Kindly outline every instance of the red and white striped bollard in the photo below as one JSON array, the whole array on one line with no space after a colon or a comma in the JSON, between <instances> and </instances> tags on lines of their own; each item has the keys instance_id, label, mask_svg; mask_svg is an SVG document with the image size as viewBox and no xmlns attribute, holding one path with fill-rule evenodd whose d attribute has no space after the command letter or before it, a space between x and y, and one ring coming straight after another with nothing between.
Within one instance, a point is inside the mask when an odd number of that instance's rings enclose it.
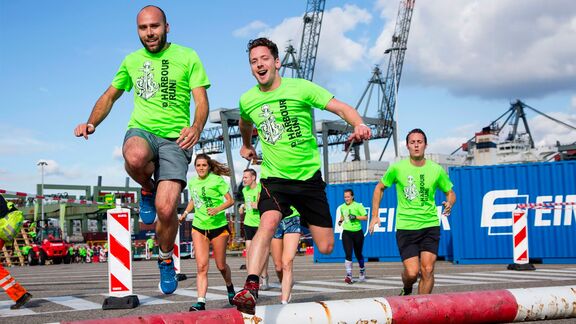
<instances>
[{"instance_id":1,"label":"red and white striped bollard","mask_svg":"<svg viewBox=\"0 0 576 324\"><path fill-rule=\"evenodd\" d=\"M526 208L518 208L513 211L513 259L514 263L508 266L508 270L535 270L535 267L529 263L528 242L528 233L527 210Z\"/></svg>"},{"instance_id":2,"label":"red and white striped bollard","mask_svg":"<svg viewBox=\"0 0 576 324\"><path fill-rule=\"evenodd\" d=\"M108 265L109 297L105 299L102 309L124 309L137 307L139 303L138 297L132 293L132 271L131 222L130 209L122 208L120 199L116 199L116 208L107 211L107 223L109 254Z\"/></svg>"}]
</instances>

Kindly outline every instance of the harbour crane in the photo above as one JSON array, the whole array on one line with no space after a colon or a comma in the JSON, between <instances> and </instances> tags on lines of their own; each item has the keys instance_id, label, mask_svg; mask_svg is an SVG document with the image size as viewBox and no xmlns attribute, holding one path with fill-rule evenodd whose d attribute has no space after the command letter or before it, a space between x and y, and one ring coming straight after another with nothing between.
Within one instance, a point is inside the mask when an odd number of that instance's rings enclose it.
<instances>
[{"instance_id":1,"label":"harbour crane","mask_svg":"<svg viewBox=\"0 0 576 324\"><path fill-rule=\"evenodd\" d=\"M373 135L371 139L386 139L385 145L380 155L380 161L392 137L395 148L395 155L398 156L397 137L396 133L397 129L395 114L398 90L403 66L414 7L416 0L401 0L398 11L395 27L390 46L383 54L388 54L388 63L385 78L378 65L374 68L367 86L363 92L356 107L359 111L364 106L364 110L361 114L365 124L371 128ZM321 121L322 139L319 144L323 149L325 174L328 169L328 145L344 144L347 152L345 161L349 151L353 147L355 159L359 159L359 145L363 144L366 160L370 160L370 153L368 143L350 143L347 139L353 131L350 126L341 121ZM373 97L376 97L378 107L376 116L370 118L368 108Z\"/></svg>"},{"instance_id":2,"label":"harbour crane","mask_svg":"<svg viewBox=\"0 0 576 324\"><path fill-rule=\"evenodd\" d=\"M527 141L531 149L535 148L533 137L526 118L526 108L540 115L557 123L573 130L576 130L576 127L568 124L560 120L550 116L528 105L520 100L512 102L509 109L488 125L485 129L489 130L492 134L500 135L505 128L510 130L504 142ZM453 151L450 155L454 155L461 150L466 150L475 144L475 136ZM524 127L524 132L519 131L520 121L521 121ZM499 123L503 118L504 120L501 124ZM511 126L511 130L508 126L507 125Z\"/></svg>"}]
</instances>

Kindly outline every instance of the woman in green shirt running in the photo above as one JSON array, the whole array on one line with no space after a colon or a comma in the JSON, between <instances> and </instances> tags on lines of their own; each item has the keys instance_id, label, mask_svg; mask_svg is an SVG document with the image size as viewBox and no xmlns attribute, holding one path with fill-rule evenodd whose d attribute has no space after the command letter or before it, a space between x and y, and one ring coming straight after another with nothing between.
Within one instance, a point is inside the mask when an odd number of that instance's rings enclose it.
<instances>
[{"instance_id":1,"label":"woman in green shirt running","mask_svg":"<svg viewBox=\"0 0 576 324\"><path fill-rule=\"evenodd\" d=\"M353 284L352 273L352 252L353 250L360 268L359 277L359 281L365 281L365 273L364 260L362 252L363 248L364 238L360 221L365 221L368 219L366 210L362 204L354 201L354 194L352 189L346 189L344 192L344 197L345 203L339 206L340 216L338 223L338 225L343 227L342 240L345 253L345 263L346 273L345 282L349 284Z\"/></svg>"},{"instance_id":2,"label":"woman in green shirt running","mask_svg":"<svg viewBox=\"0 0 576 324\"><path fill-rule=\"evenodd\" d=\"M206 296L208 285L208 276L210 244L212 244L214 259L217 267L225 281L230 304L235 293L232 281L230 268L226 262L226 249L230 233L225 211L234 204L229 185L223 180L222 175L229 176L231 171L226 165L211 159L207 154L197 154L194 165L198 175L190 179L188 186L192 199L183 213L187 214L194 211L194 219L192 225L192 236L195 249L195 258L197 266L197 280L198 302L190 307L190 311L196 311L205 310Z\"/></svg>"}]
</instances>

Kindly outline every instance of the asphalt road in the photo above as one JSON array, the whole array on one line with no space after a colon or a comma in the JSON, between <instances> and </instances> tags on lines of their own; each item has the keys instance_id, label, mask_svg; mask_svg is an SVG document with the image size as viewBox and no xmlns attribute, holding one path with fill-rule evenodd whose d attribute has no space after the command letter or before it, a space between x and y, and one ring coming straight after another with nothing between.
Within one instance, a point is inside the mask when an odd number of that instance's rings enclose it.
<instances>
[{"instance_id":1,"label":"asphalt road","mask_svg":"<svg viewBox=\"0 0 576 324\"><path fill-rule=\"evenodd\" d=\"M182 273L187 274L188 279L180 282L179 288L174 295L162 295L158 289L159 273L155 261L134 261L133 288L141 303L139 307L127 310L102 310L101 306L108 292L107 264L98 263L90 264L53 265L26 267L14 267L9 269L12 275L34 295L33 299L21 310L10 310L9 306L13 303L5 294L0 295L0 323L48 323L103 318L123 317L159 313L184 312L196 301L195 263L193 259L182 260ZM295 278L296 282L292 296L292 303L388 296L397 295L402 285L400 280L401 262L367 262L367 282L349 285L344 283L344 263L314 263L312 257L301 255L295 259ZM436 270L436 285L433 293L555 286L576 285L576 265L536 265L537 270L532 272L507 271L505 265L457 265L447 262L438 262ZM209 275L208 309L231 307L227 302L225 285L212 260ZM278 304L280 292L272 263L269 270L273 288L260 292L259 305ZM239 269L245 260L240 257L229 257L228 262L232 270L234 283L239 289L243 284L247 272ZM541 321L554 324L575 323L575 319L569 320ZM357 264L355 264L354 275L357 276Z\"/></svg>"}]
</instances>

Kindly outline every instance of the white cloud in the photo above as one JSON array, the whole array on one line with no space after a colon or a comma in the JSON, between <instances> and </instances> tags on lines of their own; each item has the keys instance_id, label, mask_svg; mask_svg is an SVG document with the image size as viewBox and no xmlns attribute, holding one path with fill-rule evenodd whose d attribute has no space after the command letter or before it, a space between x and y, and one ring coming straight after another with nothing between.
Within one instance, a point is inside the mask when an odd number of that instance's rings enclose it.
<instances>
[{"instance_id":1,"label":"white cloud","mask_svg":"<svg viewBox=\"0 0 576 324\"><path fill-rule=\"evenodd\" d=\"M114 160L118 160L122 161L124 160L123 156L122 147L118 146L115 146L112 153L112 156Z\"/></svg>"},{"instance_id":2,"label":"white cloud","mask_svg":"<svg viewBox=\"0 0 576 324\"><path fill-rule=\"evenodd\" d=\"M317 67L320 73L323 71L343 71L350 70L358 64L363 58L367 48L366 44L358 40L347 36L347 33L353 31L361 24L369 24L372 18L369 12L354 5L346 5L342 8L336 7L328 11L324 15L322 28L319 45L318 54L322 59L317 62Z\"/></svg>"},{"instance_id":3,"label":"white cloud","mask_svg":"<svg viewBox=\"0 0 576 324\"><path fill-rule=\"evenodd\" d=\"M73 170L72 168L62 168L58 162L54 160L41 159L37 163L37 168L39 175L42 171L42 166L38 163L43 162L47 163L43 167L45 177L50 176L63 176L69 178L74 178L78 176L78 172Z\"/></svg>"},{"instance_id":4,"label":"white cloud","mask_svg":"<svg viewBox=\"0 0 576 324\"><path fill-rule=\"evenodd\" d=\"M317 56L323 59L318 60L315 68L317 72L322 73L322 71L340 71L351 70L363 57L367 46L362 40L358 41L346 35L348 33L353 31L361 24L368 24L372 17L368 11L353 5L346 5L343 7L335 7L324 12L318 51ZM290 42L297 49L300 45L301 37L303 26L302 17L291 17L284 19L278 26L269 27L265 24L259 21L255 21L244 27L239 29L234 32L234 36L246 36L245 31L251 31L260 30L258 37L268 37L277 44L281 53L281 58L283 58L285 49Z\"/></svg>"},{"instance_id":5,"label":"white cloud","mask_svg":"<svg viewBox=\"0 0 576 324\"><path fill-rule=\"evenodd\" d=\"M571 108L572 110L576 110L576 96L573 96L571 99Z\"/></svg>"},{"instance_id":6,"label":"white cloud","mask_svg":"<svg viewBox=\"0 0 576 324\"><path fill-rule=\"evenodd\" d=\"M3 129L0 133L0 156L18 156L36 152L54 152L65 148L65 146L57 143L42 140L42 136L37 131L29 129L15 127L11 125L0 123L0 129Z\"/></svg>"},{"instance_id":7,"label":"white cloud","mask_svg":"<svg viewBox=\"0 0 576 324\"><path fill-rule=\"evenodd\" d=\"M302 21L301 17L291 17L283 20L279 25L272 27L267 28L258 33L258 37L265 37L269 38L276 43L280 52L281 60L285 49L290 42L294 47L298 47L301 38L302 28Z\"/></svg>"},{"instance_id":8,"label":"white cloud","mask_svg":"<svg viewBox=\"0 0 576 324\"><path fill-rule=\"evenodd\" d=\"M236 37L250 37L254 34L261 30L268 28L268 25L261 21L257 20L251 22L247 25L233 31L233 35Z\"/></svg>"},{"instance_id":9,"label":"white cloud","mask_svg":"<svg viewBox=\"0 0 576 324\"><path fill-rule=\"evenodd\" d=\"M572 41L576 28L576 2L565 0L556 1L552 7L545 1L525 0L520 7L517 1L509 0L462 1L438 0L417 2L414 9L406 59L409 73L403 80L438 87L447 87L453 94L493 98L515 98L540 97L546 94L573 89L576 85L576 65L573 59L576 54L576 42ZM388 23L371 51L371 55L379 55L389 44L395 20L397 2L380 0L377 6Z\"/></svg>"},{"instance_id":10,"label":"white cloud","mask_svg":"<svg viewBox=\"0 0 576 324\"><path fill-rule=\"evenodd\" d=\"M537 115L528 121L531 132L536 146L552 145L556 145L558 140L561 144L568 144L576 142L576 130L553 121L541 115ZM553 112L548 114L552 117L573 126L576 125L576 114L570 114L558 112Z\"/></svg>"},{"instance_id":11,"label":"white cloud","mask_svg":"<svg viewBox=\"0 0 576 324\"><path fill-rule=\"evenodd\" d=\"M434 140L430 141L428 146L426 150L427 153L446 154L450 154L457 149L470 138L463 137L445 137ZM458 153L462 153L461 151Z\"/></svg>"}]
</instances>

